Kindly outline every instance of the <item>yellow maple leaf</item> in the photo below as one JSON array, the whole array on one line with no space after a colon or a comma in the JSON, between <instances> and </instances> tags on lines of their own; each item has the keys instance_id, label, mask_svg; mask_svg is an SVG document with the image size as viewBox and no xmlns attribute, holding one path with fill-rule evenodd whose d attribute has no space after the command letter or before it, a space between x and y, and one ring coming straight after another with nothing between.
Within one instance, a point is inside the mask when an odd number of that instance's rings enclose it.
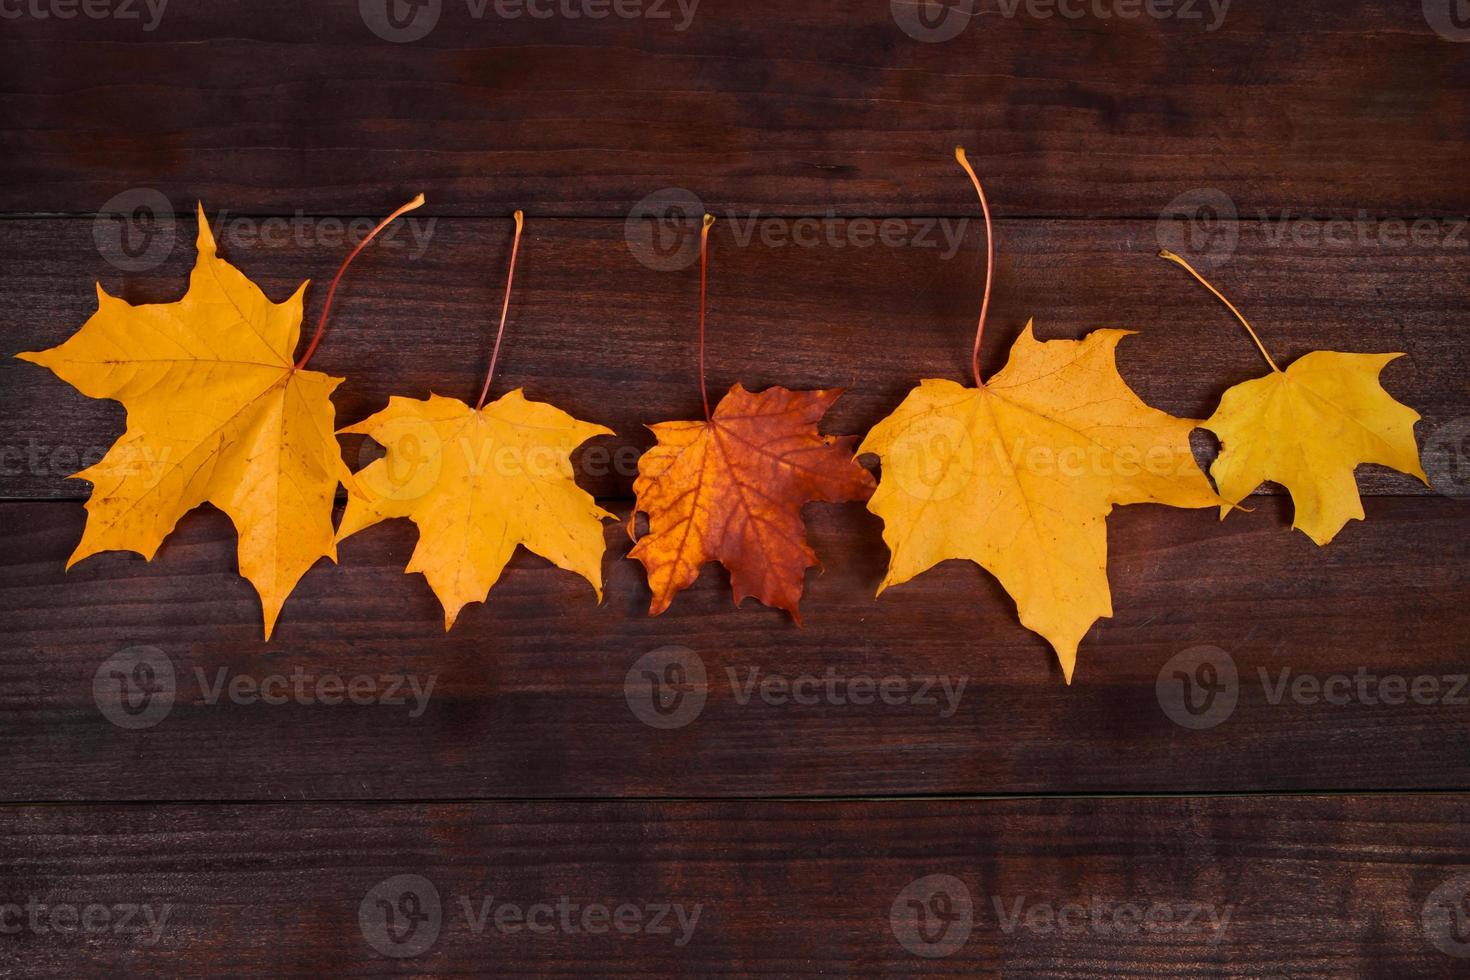
<instances>
[{"instance_id":1,"label":"yellow maple leaf","mask_svg":"<svg viewBox=\"0 0 1470 980\"><path fill-rule=\"evenodd\" d=\"M237 528L239 568L261 597L265 639L270 638L284 601L308 569L321 557L336 558L331 521L332 502L338 482L352 486L333 432L334 409L329 396L343 379L304 369L323 333L335 289L349 263L391 220L425 203L421 195L386 218L358 244L333 279L313 340L299 362L291 359L300 335L306 281L283 303L273 303L245 275L221 258L201 204L198 208L197 256L185 297L174 303L133 305L109 295L97 284L99 309L67 342L47 350L16 355L48 368L89 397L118 400L127 410L127 430L97 464L73 475L93 484L83 536L66 567L104 550L132 550L150 561L183 514L207 501L226 513Z\"/></svg>"},{"instance_id":2,"label":"yellow maple leaf","mask_svg":"<svg viewBox=\"0 0 1470 980\"><path fill-rule=\"evenodd\" d=\"M1421 415L1391 397L1379 384L1380 372L1401 353L1372 354L1313 351L1281 370L1269 354L1252 327L1230 302L1180 257L1167 250L1159 254L1186 269L1229 308L1243 324L1272 370L1268 375L1239 384L1226 391L1213 415L1201 425L1219 436L1222 448L1210 471L1224 502L1220 517L1267 480L1287 488L1294 503L1294 525L1320 546L1329 543L1348 521L1365 518L1353 471L1363 462L1385 465L1429 483L1421 465L1413 429Z\"/></svg>"},{"instance_id":3,"label":"yellow maple leaf","mask_svg":"<svg viewBox=\"0 0 1470 980\"><path fill-rule=\"evenodd\" d=\"M868 508L882 518L891 560L879 593L949 559L970 559L994 574L1016 602L1021 623L1052 643L1068 683L1073 674L1079 642L1097 618L1113 615L1106 568L1107 539L1105 519L1116 504L1157 503L1182 507L1208 507L1219 503L1189 450L1189 432L1199 423L1174 417L1143 404L1116 371L1115 348L1128 330L1098 330L1077 341L1036 341L1029 323L1012 348L1006 368L979 388L946 380L926 380L868 434L858 451L880 456L883 474Z\"/></svg>"},{"instance_id":4,"label":"yellow maple leaf","mask_svg":"<svg viewBox=\"0 0 1470 980\"><path fill-rule=\"evenodd\" d=\"M426 401L393 396L384 410L341 432L365 434L387 449L386 455L359 471L338 532L338 541L386 519L409 518L419 527L419 541L404 572L423 574L443 606L446 632L467 603L485 600L518 544L587 580L602 599L601 561L606 547L601 521L616 518L577 485L569 456L585 441L613 430L578 420L553 405L527 400L519 388L486 405L504 333L525 215L514 212L515 232L496 342L477 405L431 394Z\"/></svg>"},{"instance_id":5,"label":"yellow maple leaf","mask_svg":"<svg viewBox=\"0 0 1470 980\"><path fill-rule=\"evenodd\" d=\"M1144 404L1117 373L1114 349L1129 330L1098 330L1077 341L1036 341L1030 322L1011 348L1007 366L987 383L980 380L979 355L994 272L993 231L987 199L962 147L954 155L974 185L985 217L987 269L971 360L975 388L944 380L924 380L892 414L872 429L858 450L879 455L883 473L868 508L884 520L884 537L892 557L879 591L904 582L944 560L968 558L995 575L1015 601L1021 623L1052 643L1067 683L1071 683L1080 640L1098 618L1113 615L1106 566L1106 516L1118 504L1157 503L1182 507L1209 507L1220 503L1193 458L1188 438L1197 421L1176 418Z\"/></svg>"},{"instance_id":6,"label":"yellow maple leaf","mask_svg":"<svg viewBox=\"0 0 1470 980\"><path fill-rule=\"evenodd\" d=\"M584 441L613 430L578 420L550 404L527 400L519 388L478 410L459 400L432 395L426 401L393 396L384 410L342 432L365 434L387 448L387 454L356 473L357 493L349 497L337 540L389 518L411 518L418 527L419 541L405 571L422 573L444 607L446 631L466 604L485 599L518 544L583 578L602 596L601 562L606 544L600 521L614 517L576 485L569 455Z\"/></svg>"},{"instance_id":7,"label":"yellow maple leaf","mask_svg":"<svg viewBox=\"0 0 1470 980\"><path fill-rule=\"evenodd\" d=\"M56 348L17 356L46 367L89 397L119 400L127 410L127 430L98 463L74 475L93 484L83 536L67 567L103 550L131 550L150 560L184 513L208 501L230 516L237 530L239 571L254 585L262 600L265 637L269 638L285 599L306 571L321 557L336 559L330 515L337 483L350 479L333 432L334 410L329 396L343 379L300 368L291 358L299 338L306 282L285 302L273 303L244 274L217 256L215 242L201 205L195 264L185 296L175 303L132 305L97 288L99 309L71 338Z\"/></svg>"}]
</instances>

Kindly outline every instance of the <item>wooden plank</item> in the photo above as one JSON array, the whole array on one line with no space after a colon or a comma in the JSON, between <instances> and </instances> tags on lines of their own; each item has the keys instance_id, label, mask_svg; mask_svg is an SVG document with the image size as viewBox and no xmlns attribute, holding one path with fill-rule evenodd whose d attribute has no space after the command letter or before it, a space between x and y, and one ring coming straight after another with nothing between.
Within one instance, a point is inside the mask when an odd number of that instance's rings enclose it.
<instances>
[{"instance_id":1,"label":"wooden plank","mask_svg":"<svg viewBox=\"0 0 1470 980\"><path fill-rule=\"evenodd\" d=\"M710 290L709 382L716 397L731 385L848 388L824 424L829 432L864 432L893 409L920 377L965 377L983 264L980 228L895 220L889 244L875 243L873 228L845 220L825 229L776 225L773 232L734 220L715 227ZM1323 227L1246 223L1221 228L1205 242L1212 275L1255 323L1282 362L1316 348L1407 352L1383 374L1388 390L1426 416L1419 430L1428 468L1450 491L1470 493L1465 431L1470 431L1470 333L1465 330L1462 287L1470 270L1470 233L1455 244L1451 223L1439 223L1441 238L1371 222L1339 245L1322 244ZM696 366L697 270L659 271L640 261L619 221L533 219L528 225L496 390L516 387L619 432L593 444L577 463L582 484L603 498L629 496L638 453L650 443L644 424L700 414ZM1258 354L1228 312L1181 271L1153 257L1161 238L1153 221L1002 221L997 232L1000 256L983 366L993 373L1029 316L1042 337L1076 337L1101 326L1126 326L1141 331L1119 350L1123 375L1148 402L1174 414L1204 418L1226 387L1265 372ZM343 425L377 411L391 394L474 397L485 368L509 250L510 221L445 219L404 228L403 236L360 257L340 293L333 326L312 367L349 377L336 401ZM120 253L96 247L92 221L13 220L0 244L0 263L7 271L2 355L54 345L69 336L95 309L94 279L133 302L166 302L182 295L193 259L194 221L168 229L173 246L155 269L127 273L108 263ZM41 368L0 356L0 496L81 497L86 485L64 478L101 454L123 429L121 407L84 398ZM328 280L345 252L341 228L308 221L295 232L260 225L225 214L216 233L228 255L274 298L285 299L303 279ZM1367 493L1428 493L1417 480L1366 466L1360 477ZM312 287L307 322L314 325L324 291ZM362 460L360 439L345 443L350 462ZM1206 460L1211 442L1201 433L1200 456Z\"/></svg>"},{"instance_id":2,"label":"wooden plank","mask_svg":"<svg viewBox=\"0 0 1470 980\"><path fill-rule=\"evenodd\" d=\"M1062 16L1053 2L982 3L967 30L942 44L917 40L898 25L920 5L780 0L621 0L616 9L661 10L671 17L496 17L507 4L427 3L398 9L441 13L432 33L413 43L389 43L369 29L358 0L217 2L170 4L155 24L147 3L78 4L69 19L34 15L62 5L16 4L0 46L0 212L96 212L121 190L155 187L185 213L196 196L220 206L271 213L378 211L422 188L441 214L507 214L518 205L540 213L621 216L648 193L672 186L694 189L713 207L851 214L970 213L970 190L948 157L956 142L974 147L1002 214L1152 216L1180 193L1203 187L1222 189L1251 217L1258 208L1324 214L1467 214L1470 192L1461 174L1470 126L1470 65L1447 0L1429 4L1298 0L1230 5L1220 19L1213 3L1067 3L1080 17Z\"/></svg>"},{"instance_id":3,"label":"wooden plank","mask_svg":"<svg viewBox=\"0 0 1470 980\"><path fill-rule=\"evenodd\" d=\"M800 629L778 610L732 607L726 574L715 565L662 616L649 619L647 586L621 527L608 525L607 601L599 608L585 582L521 551L486 604L469 606L446 635L439 607L421 577L401 574L415 539L407 521L379 526L343 543L340 565L314 568L288 603L272 643L261 642L258 599L234 571L234 532L215 511L188 516L152 564L114 552L62 571L84 516L75 503L0 504L9 545L0 563L0 753L9 761L0 793L6 801L93 800L835 795L1449 788L1470 786L1463 720L1470 697L1462 639L1470 630L1470 512L1457 500L1380 498L1327 549L1288 529L1284 501L1264 497L1256 511L1219 524L1210 512L1126 506L1109 519L1115 613L1084 640L1075 684L1064 687L1050 648L1016 622L1013 605L993 580L969 563L949 563L873 600L886 560L878 522L857 505L807 508L811 541L827 570L809 575ZM354 677L361 696L343 695Z\"/></svg>"},{"instance_id":4,"label":"wooden plank","mask_svg":"<svg viewBox=\"0 0 1470 980\"><path fill-rule=\"evenodd\" d=\"M1470 881L1470 836L1464 796L1398 798L1126 799L872 803L525 803L420 805L88 806L8 808L0 833L0 903L16 906L0 959L16 975L70 977L123 970L130 976L484 975L509 976L1028 976L1451 977L1463 975L1466 946L1456 915ZM948 916L923 939L910 901ZM91 931L56 932L95 907ZM391 936L382 900L398 910Z\"/></svg>"}]
</instances>

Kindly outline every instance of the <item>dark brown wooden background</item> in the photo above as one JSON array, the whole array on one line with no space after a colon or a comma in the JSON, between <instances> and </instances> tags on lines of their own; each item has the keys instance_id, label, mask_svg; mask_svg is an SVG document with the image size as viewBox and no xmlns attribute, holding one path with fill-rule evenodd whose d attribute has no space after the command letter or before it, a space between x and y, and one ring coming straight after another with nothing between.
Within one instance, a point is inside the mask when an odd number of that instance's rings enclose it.
<instances>
[{"instance_id":1,"label":"dark brown wooden background","mask_svg":"<svg viewBox=\"0 0 1470 980\"><path fill-rule=\"evenodd\" d=\"M1042 17L988 0L959 37L932 44L906 34L888 0L701 0L685 31L671 18L478 18L451 0L426 38L391 44L369 30L373 0L174 2L157 23L142 2L0 4L0 617L0 970L15 976L350 973L674 975L1455 976L1470 964L1424 917L1454 902L1469 915L1470 705L1275 696L1283 676L1435 678L1445 694L1470 670L1470 229L1470 46L1431 26L1450 2L1235 0L1218 30L1207 3L1196 18ZM64 478L120 434L122 413L7 355L60 343L94 310L93 281L136 303L177 299L192 262L195 200L226 229L221 251L275 298L332 274L346 251L327 220L379 216L423 190L414 238L368 249L348 276L315 367L349 377L336 402L345 424L400 394L472 396L484 369L516 207L529 216L499 382L618 430L578 457L579 481L624 515L644 423L696 415L696 271L651 269L627 241L647 194L682 187L716 214L710 293L710 384L845 386L827 431L864 432L921 377L962 377L984 264L974 199L950 152L966 144L998 214L995 298L983 362L992 371L1028 317L1045 338L1126 325L1121 371L1152 405L1196 418L1263 365L1227 312L1154 252L1181 234L1284 361L1316 348L1404 352L1383 383L1425 417L1418 430L1433 487L1373 466L1358 471L1368 516L1321 550L1290 528L1290 501L1264 487L1249 515L1125 507L1109 520L1115 615L1089 633L1071 688L993 579L953 562L873 601L886 559L878 521L858 506L807 508L811 537L827 568L808 577L803 628L753 603L735 610L716 566L657 620L621 527L608 526L607 601L597 607L583 582L525 554L447 636L423 579L403 574L412 526L380 525L302 581L271 644L261 643L256 595L236 574L230 522L209 509L187 516L153 562L111 553L62 572L82 526L85 485ZM493 901L701 907L693 935L474 932L460 905ZM296 673L433 677L428 706L210 703L195 678ZM726 672L968 679L958 706L742 703ZM1231 909L1225 933L1009 930L997 910L1093 901ZM384 957L360 928L358 906L377 883L406 873L431 881L443 903L440 939L414 958ZM703 712L679 729L649 728L631 710L624 677L641 655L671 644L691 649L709 671ZM92 679L107 658L141 644L169 658L180 687L171 712L151 728L126 730L98 710ZM889 920L906 885L935 873L962 881L975 904L970 940L943 959L914 955ZM1235 711L1205 730L1172 722L1155 684L1173 656L1202 644L1226 651L1239 676ZM136 931L40 931L4 911L29 902L171 909L157 943ZM836 238L813 247L740 237L747 221L821 217ZM900 244L854 245L862 220L893 217ZM269 215L292 218L304 237L272 244L249 235ZM926 227L972 218L954 253ZM154 262L129 262L118 235L157 249ZM96 217L161 199L151 216Z\"/></svg>"}]
</instances>

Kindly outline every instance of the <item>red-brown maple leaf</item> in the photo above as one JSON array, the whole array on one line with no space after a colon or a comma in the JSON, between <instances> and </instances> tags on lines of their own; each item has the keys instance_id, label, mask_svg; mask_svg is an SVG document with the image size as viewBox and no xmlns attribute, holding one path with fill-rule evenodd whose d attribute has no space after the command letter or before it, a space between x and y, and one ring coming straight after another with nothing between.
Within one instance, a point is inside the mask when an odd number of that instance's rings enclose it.
<instances>
[{"instance_id":1,"label":"red-brown maple leaf","mask_svg":"<svg viewBox=\"0 0 1470 980\"><path fill-rule=\"evenodd\" d=\"M787 609L799 623L798 605L806 569L820 564L806 540L801 508L807 501L866 501L876 486L870 473L852 460L856 437L821 435L816 426L841 390L794 391L778 386L753 395L737 383L715 408L708 421L674 421L650 426L659 442L641 457L634 487L637 500L633 520L640 511L648 516L649 530L629 553L644 564L653 596L649 613L656 615L666 610L676 593L694 583L704 562L718 560L729 570L735 603L750 595L766 605Z\"/></svg>"}]
</instances>

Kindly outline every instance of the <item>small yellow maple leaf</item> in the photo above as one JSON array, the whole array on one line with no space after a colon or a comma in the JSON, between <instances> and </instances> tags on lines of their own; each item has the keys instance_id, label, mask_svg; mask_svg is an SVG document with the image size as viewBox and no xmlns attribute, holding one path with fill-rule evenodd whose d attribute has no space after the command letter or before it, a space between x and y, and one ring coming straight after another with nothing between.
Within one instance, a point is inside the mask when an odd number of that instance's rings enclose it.
<instances>
[{"instance_id":1,"label":"small yellow maple leaf","mask_svg":"<svg viewBox=\"0 0 1470 980\"><path fill-rule=\"evenodd\" d=\"M1006 368L979 388L946 380L926 380L870 432L857 451L880 456L883 474L868 508L882 518L891 560L880 593L948 559L970 559L994 574L1016 602L1021 623L1050 641L1070 684L1081 639L1098 618L1113 615L1106 568L1107 538L1105 519L1116 504L1157 503L1181 507L1210 507L1219 503L1193 457L1188 438L1197 421L1177 418L1145 405L1116 372L1115 349L1128 330L1098 330L1077 341L1036 341L1029 323L1012 348Z\"/></svg>"},{"instance_id":2,"label":"small yellow maple leaf","mask_svg":"<svg viewBox=\"0 0 1470 980\"><path fill-rule=\"evenodd\" d=\"M426 401L393 396L386 409L341 432L366 434L387 449L387 454L356 473L357 493L349 497L338 535L338 541L388 518L411 518L419 529L419 541L404 572L423 574L443 606L447 631L468 602L484 601L518 544L589 581L602 601L601 563L606 544L600 521L614 517L576 484L569 454L585 441L613 430L582 421L549 404L527 400L519 388L478 410L459 400L432 395Z\"/></svg>"},{"instance_id":3,"label":"small yellow maple leaf","mask_svg":"<svg viewBox=\"0 0 1470 980\"><path fill-rule=\"evenodd\" d=\"M1391 397L1378 381L1382 369L1402 353L1372 354L1313 351L1281 370L1240 312L1180 257L1166 250L1161 256L1183 267L1231 309L1252 337L1271 369L1271 374L1239 384L1226 391L1213 415L1201 425L1219 436L1222 448L1210 471L1224 502L1221 517L1265 481L1277 482L1289 491L1295 508L1293 525L1321 546L1329 543L1348 521L1365 518L1353 471L1362 462L1388 466L1427 482L1413 432L1421 415Z\"/></svg>"},{"instance_id":4,"label":"small yellow maple leaf","mask_svg":"<svg viewBox=\"0 0 1470 980\"><path fill-rule=\"evenodd\" d=\"M216 245L201 205L195 264L185 297L174 303L132 305L97 288L99 309L71 338L56 348L17 356L48 368L89 397L119 400L127 409L127 429L100 462L74 475L93 484L83 536L67 567L103 550L131 550L150 560L183 514L207 501L227 513L237 529L239 569L261 595L266 639L270 637L283 603L301 577L320 557L336 558L331 522L332 500L338 483L350 480L333 432L334 411L330 395L343 379L299 368L291 357L299 339L305 283L284 303L272 303L251 280L216 254Z\"/></svg>"}]
</instances>

